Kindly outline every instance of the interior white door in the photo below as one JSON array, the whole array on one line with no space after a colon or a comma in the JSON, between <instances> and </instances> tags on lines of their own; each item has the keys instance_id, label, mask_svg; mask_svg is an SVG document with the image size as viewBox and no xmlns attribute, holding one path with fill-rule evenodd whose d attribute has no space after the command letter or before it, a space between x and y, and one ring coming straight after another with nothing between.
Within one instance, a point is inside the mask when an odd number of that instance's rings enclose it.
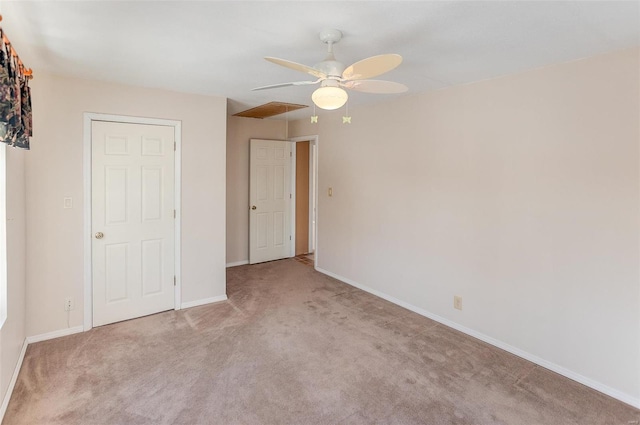
<instances>
[{"instance_id":1,"label":"interior white door","mask_svg":"<svg viewBox=\"0 0 640 425\"><path fill-rule=\"evenodd\" d=\"M174 308L175 227L174 176L174 127L136 124L92 121L92 250L93 325L97 326L142 316Z\"/></svg>"},{"instance_id":2,"label":"interior white door","mask_svg":"<svg viewBox=\"0 0 640 425\"><path fill-rule=\"evenodd\" d=\"M250 236L249 262L252 264L289 257L291 253L291 228L290 224L291 208L291 142L286 141L251 139L250 144Z\"/></svg>"}]
</instances>

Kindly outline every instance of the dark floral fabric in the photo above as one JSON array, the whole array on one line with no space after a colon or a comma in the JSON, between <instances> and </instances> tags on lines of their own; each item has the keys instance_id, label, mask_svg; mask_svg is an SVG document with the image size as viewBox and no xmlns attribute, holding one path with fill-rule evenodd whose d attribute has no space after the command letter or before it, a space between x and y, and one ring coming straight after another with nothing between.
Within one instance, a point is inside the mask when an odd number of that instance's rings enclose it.
<instances>
[{"instance_id":1,"label":"dark floral fabric","mask_svg":"<svg viewBox=\"0 0 640 425\"><path fill-rule=\"evenodd\" d=\"M0 57L0 141L18 148L29 149L29 142L32 135L32 118L31 95L28 83L29 79L24 75L21 68L18 64L17 59L11 55L10 47L1 42Z\"/></svg>"},{"instance_id":2,"label":"dark floral fabric","mask_svg":"<svg viewBox=\"0 0 640 425\"><path fill-rule=\"evenodd\" d=\"M9 62L9 56L4 48L0 50L0 133L0 140L5 140L10 132L10 123L13 113L12 90Z\"/></svg>"}]
</instances>

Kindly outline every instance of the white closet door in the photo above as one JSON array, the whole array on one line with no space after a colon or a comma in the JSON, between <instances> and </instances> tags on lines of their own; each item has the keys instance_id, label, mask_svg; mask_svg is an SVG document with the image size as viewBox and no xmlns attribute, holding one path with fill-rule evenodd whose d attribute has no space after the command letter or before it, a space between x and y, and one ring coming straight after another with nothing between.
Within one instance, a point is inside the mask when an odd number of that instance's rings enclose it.
<instances>
[{"instance_id":1,"label":"white closet door","mask_svg":"<svg viewBox=\"0 0 640 425\"><path fill-rule=\"evenodd\" d=\"M92 126L92 241L93 326L97 326L142 316L174 308L175 223L174 214L174 127L93 121Z\"/></svg>"}]
</instances>

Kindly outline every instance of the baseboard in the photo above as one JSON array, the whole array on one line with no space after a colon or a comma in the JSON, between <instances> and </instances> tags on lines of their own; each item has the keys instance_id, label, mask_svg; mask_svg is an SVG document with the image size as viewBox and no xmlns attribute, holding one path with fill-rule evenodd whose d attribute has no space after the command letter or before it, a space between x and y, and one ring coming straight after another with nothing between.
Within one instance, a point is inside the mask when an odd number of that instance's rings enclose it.
<instances>
[{"instance_id":1,"label":"baseboard","mask_svg":"<svg viewBox=\"0 0 640 425\"><path fill-rule=\"evenodd\" d=\"M56 338L74 334L79 333L84 331L84 326L76 326L42 334L27 337L26 340L29 344L43 341Z\"/></svg>"},{"instance_id":2,"label":"baseboard","mask_svg":"<svg viewBox=\"0 0 640 425\"><path fill-rule=\"evenodd\" d=\"M218 302L222 301L226 301L228 299L226 295L222 295L220 296L203 299L187 302L182 303L181 305L181 309L189 308Z\"/></svg>"},{"instance_id":3,"label":"baseboard","mask_svg":"<svg viewBox=\"0 0 640 425\"><path fill-rule=\"evenodd\" d=\"M593 389L632 406L640 409L640 398L636 398L632 396L577 373L513 346L442 317L369 287L316 266L317 271L400 306L485 342L566 377Z\"/></svg>"},{"instance_id":4,"label":"baseboard","mask_svg":"<svg viewBox=\"0 0 640 425\"><path fill-rule=\"evenodd\" d=\"M243 261L238 261L234 262L226 263L226 268L234 267L244 265L250 264L248 260L241 260Z\"/></svg>"},{"instance_id":5,"label":"baseboard","mask_svg":"<svg viewBox=\"0 0 640 425\"><path fill-rule=\"evenodd\" d=\"M28 344L29 344L25 338L16 366L13 373L8 387L3 399L2 404L0 407L0 422L1 424L5 414L15 386L24 358Z\"/></svg>"},{"instance_id":6,"label":"baseboard","mask_svg":"<svg viewBox=\"0 0 640 425\"><path fill-rule=\"evenodd\" d=\"M25 338L19 357L10 382L0 407L0 423L2 422L14 389L24 358L27 348L29 344L78 333L83 332L84 330L83 326L75 326L77 327L68 328L43 334L32 336Z\"/></svg>"}]
</instances>

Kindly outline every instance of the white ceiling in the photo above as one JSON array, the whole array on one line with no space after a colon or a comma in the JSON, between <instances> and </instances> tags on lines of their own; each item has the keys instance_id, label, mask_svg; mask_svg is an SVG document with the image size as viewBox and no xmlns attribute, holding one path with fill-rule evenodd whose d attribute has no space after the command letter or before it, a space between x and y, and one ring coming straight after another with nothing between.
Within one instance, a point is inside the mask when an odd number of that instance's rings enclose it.
<instances>
[{"instance_id":1,"label":"white ceiling","mask_svg":"<svg viewBox=\"0 0 640 425\"><path fill-rule=\"evenodd\" d=\"M302 86L252 92L257 86L310 79L305 75L265 61L263 56L273 56L311 65L324 59L326 47L316 36L322 28L338 28L345 34L335 48L336 58L348 65L366 57L384 53L399 53L405 58L400 67L378 78L401 82L409 87L409 92L400 96L496 77L550 64L573 60L601 53L640 45L640 7L637 1L474 2L316 1L283 2L205 1L198 2L136 1L125 2L105 1L59 2L2 1L2 25L26 65L34 69L35 79L42 69L57 74L194 93L228 97L230 114L271 101L279 101L312 105L310 98L314 86ZM351 92L349 106L383 101L391 96ZM289 120L310 115L310 109L289 113Z\"/></svg>"}]
</instances>

